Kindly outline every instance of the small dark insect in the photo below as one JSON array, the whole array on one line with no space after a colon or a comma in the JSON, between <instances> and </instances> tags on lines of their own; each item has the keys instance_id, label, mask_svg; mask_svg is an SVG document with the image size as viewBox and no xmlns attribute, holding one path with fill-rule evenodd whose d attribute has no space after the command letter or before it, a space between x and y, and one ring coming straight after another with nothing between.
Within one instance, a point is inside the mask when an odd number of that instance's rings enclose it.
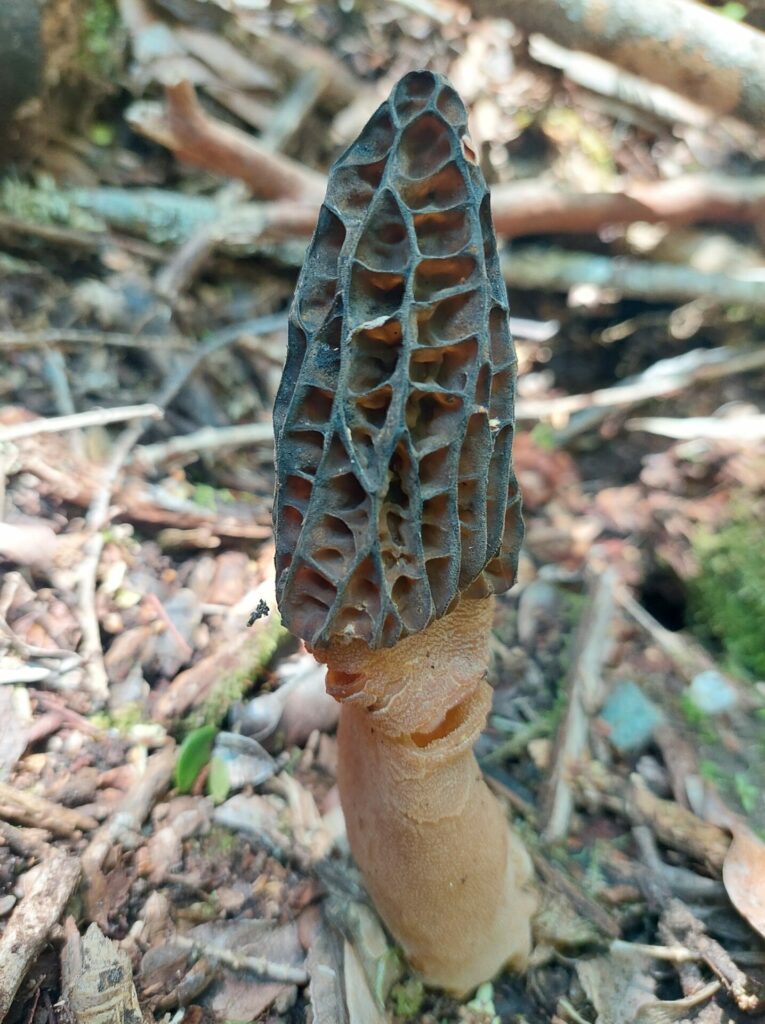
<instances>
[{"instance_id":1,"label":"small dark insect","mask_svg":"<svg viewBox=\"0 0 765 1024\"><path fill-rule=\"evenodd\" d=\"M261 599L258 603L255 609L251 612L246 624L249 628L258 620L268 615L270 612L269 606L265 600Z\"/></svg>"}]
</instances>

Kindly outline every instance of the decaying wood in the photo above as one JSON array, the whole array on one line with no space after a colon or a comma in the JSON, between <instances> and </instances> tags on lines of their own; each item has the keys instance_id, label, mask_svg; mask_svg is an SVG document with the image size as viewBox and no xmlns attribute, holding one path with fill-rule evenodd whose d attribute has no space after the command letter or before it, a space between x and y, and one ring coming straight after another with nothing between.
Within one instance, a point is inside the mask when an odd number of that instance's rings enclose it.
<instances>
[{"instance_id":1,"label":"decaying wood","mask_svg":"<svg viewBox=\"0 0 765 1024\"><path fill-rule=\"evenodd\" d=\"M34 878L27 892L11 917L0 939L0 1022L4 1020L29 967L33 964L75 890L80 879L81 869L78 860L53 849L42 863L34 869Z\"/></svg>"},{"instance_id":2,"label":"decaying wood","mask_svg":"<svg viewBox=\"0 0 765 1024\"><path fill-rule=\"evenodd\" d=\"M474 13L491 17L504 16L526 31L543 33L562 45L596 54L631 72L671 89L721 114L730 114L759 127L765 126L765 37L755 30L689 0L665 0L661 3L646 4L636 0L563 0L468 0Z\"/></svg>"}]
</instances>

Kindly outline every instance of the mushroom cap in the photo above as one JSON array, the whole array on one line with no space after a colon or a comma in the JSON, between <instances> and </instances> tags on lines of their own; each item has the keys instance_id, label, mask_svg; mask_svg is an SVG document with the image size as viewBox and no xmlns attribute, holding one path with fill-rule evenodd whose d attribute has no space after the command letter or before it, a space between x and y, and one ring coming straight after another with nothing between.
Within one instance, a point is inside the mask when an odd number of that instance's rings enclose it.
<instances>
[{"instance_id":1,"label":"mushroom cap","mask_svg":"<svg viewBox=\"0 0 765 1024\"><path fill-rule=\"evenodd\" d=\"M277 482L274 509L277 599L285 625L315 648L355 639L372 648L388 647L445 614L462 596L481 597L506 590L514 583L523 529L519 493L511 462L516 359L509 330L507 296L498 257L487 186L466 139L467 116L462 100L444 77L428 70L406 75L331 169L325 201L300 275L290 315L287 359L274 410Z\"/></svg>"}]
</instances>

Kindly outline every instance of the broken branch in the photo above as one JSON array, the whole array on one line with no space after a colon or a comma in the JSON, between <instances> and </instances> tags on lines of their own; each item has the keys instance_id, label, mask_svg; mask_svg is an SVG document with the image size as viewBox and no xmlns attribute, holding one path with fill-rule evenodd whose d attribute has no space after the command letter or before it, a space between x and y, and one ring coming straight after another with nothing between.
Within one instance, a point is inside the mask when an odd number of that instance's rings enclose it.
<instances>
[{"instance_id":1,"label":"broken branch","mask_svg":"<svg viewBox=\"0 0 765 1024\"><path fill-rule=\"evenodd\" d=\"M567 47L597 55L628 71L675 91L720 114L732 115L759 127L765 126L765 37L755 30L689 0L666 0L662 3L646 4L636 0L612 0L606 5L600 0L498 0L468 0L474 13L491 17L504 16L526 32L540 32Z\"/></svg>"}]
</instances>

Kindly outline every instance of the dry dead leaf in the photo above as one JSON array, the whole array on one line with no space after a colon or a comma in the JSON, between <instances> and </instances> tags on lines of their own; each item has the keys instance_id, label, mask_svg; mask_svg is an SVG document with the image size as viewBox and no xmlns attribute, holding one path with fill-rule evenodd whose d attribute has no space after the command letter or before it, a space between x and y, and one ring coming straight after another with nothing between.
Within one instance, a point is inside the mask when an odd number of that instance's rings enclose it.
<instances>
[{"instance_id":1,"label":"dry dead leaf","mask_svg":"<svg viewBox=\"0 0 765 1024\"><path fill-rule=\"evenodd\" d=\"M615 951L587 960L581 960L576 963L577 973L588 998L597 1011L597 1024L635 1024L642 1006L654 1001L655 981L650 972L651 961L645 956Z\"/></svg>"},{"instance_id":2,"label":"dry dead leaf","mask_svg":"<svg viewBox=\"0 0 765 1024\"><path fill-rule=\"evenodd\" d=\"M736 909L761 936L765 937L765 844L749 827L743 818L731 811L710 784L705 783L702 791L693 795L694 810L707 821L731 832L733 840L724 859L722 871L724 885L731 901Z\"/></svg>"},{"instance_id":3,"label":"dry dead leaf","mask_svg":"<svg viewBox=\"0 0 765 1024\"><path fill-rule=\"evenodd\" d=\"M344 944L344 974L346 1003L350 1019L353 1024L364 1022L364 1024L388 1024L390 1017L380 1009L369 987L368 981L360 960L352 944L346 940Z\"/></svg>"},{"instance_id":4,"label":"dry dead leaf","mask_svg":"<svg viewBox=\"0 0 765 1024\"><path fill-rule=\"evenodd\" d=\"M132 977L132 970L129 956L104 935L96 924L92 924L81 938L71 917L66 924L67 938L62 957L63 995L72 1019L79 1024L140 1024L142 1015Z\"/></svg>"},{"instance_id":5,"label":"dry dead leaf","mask_svg":"<svg viewBox=\"0 0 765 1024\"><path fill-rule=\"evenodd\" d=\"M726 857L723 867L723 881L731 901L738 911L761 935L765 938L765 845L746 825L740 824L733 829L733 841Z\"/></svg>"}]
</instances>

